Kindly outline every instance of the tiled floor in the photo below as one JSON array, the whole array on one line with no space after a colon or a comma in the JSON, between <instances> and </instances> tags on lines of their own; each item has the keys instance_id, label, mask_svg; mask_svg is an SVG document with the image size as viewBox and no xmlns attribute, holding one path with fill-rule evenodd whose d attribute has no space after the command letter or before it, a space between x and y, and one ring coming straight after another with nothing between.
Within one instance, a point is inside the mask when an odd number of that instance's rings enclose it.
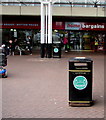
<instances>
[{"instance_id":1,"label":"tiled floor","mask_svg":"<svg viewBox=\"0 0 106 120\"><path fill-rule=\"evenodd\" d=\"M31 55L24 56L26 55L20 56L9 56L8 60L8 64L7 68L8 72L8 78L2 80L2 108L3 118L56 118L103 118L104 116L104 54L92 53L85 52L87 53L77 52L69 52L71 53L63 54L61 59L55 58L42 58L41 59L39 55L35 55L29 56ZM82 56L89 57L94 60L93 79L93 99L96 103L91 107L70 107L68 104L68 60L73 57L77 57L75 56Z\"/></svg>"}]
</instances>

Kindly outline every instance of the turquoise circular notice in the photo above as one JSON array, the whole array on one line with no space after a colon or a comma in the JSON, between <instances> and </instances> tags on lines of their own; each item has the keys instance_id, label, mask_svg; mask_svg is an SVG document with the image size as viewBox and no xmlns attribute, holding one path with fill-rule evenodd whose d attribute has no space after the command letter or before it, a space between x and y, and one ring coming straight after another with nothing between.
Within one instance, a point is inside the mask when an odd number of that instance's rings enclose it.
<instances>
[{"instance_id":1,"label":"turquoise circular notice","mask_svg":"<svg viewBox=\"0 0 106 120\"><path fill-rule=\"evenodd\" d=\"M54 52L57 53L58 53L59 49L58 51L58 48L54 48Z\"/></svg>"},{"instance_id":2,"label":"turquoise circular notice","mask_svg":"<svg viewBox=\"0 0 106 120\"><path fill-rule=\"evenodd\" d=\"M82 90L86 88L88 84L88 83L87 79L83 76L78 76L74 78L73 83L74 87L79 90Z\"/></svg>"}]
</instances>

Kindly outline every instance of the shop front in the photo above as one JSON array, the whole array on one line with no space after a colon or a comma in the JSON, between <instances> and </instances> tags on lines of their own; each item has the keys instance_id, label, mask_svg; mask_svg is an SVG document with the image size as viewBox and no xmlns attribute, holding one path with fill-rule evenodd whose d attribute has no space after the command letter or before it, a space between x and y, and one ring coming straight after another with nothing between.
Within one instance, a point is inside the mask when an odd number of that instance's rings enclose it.
<instances>
[{"instance_id":1,"label":"shop front","mask_svg":"<svg viewBox=\"0 0 106 120\"><path fill-rule=\"evenodd\" d=\"M76 51L83 50L94 50L95 48L95 38L99 39L98 40L98 49L99 51L103 51L104 50L105 36L106 29L106 25L105 23L81 22L69 22L57 21L53 21L53 39L57 40L57 37L61 42L66 34L68 39L68 44L71 51L74 50L78 50ZM22 44L27 40L27 36L31 36L33 48L35 46L39 46L40 44L40 21L36 21L34 22L32 21L28 22L10 21L3 21L2 26L3 36L2 38L3 42L7 42L11 39L17 38L19 43L23 43Z\"/></svg>"},{"instance_id":2,"label":"shop front","mask_svg":"<svg viewBox=\"0 0 106 120\"><path fill-rule=\"evenodd\" d=\"M98 41L98 50L102 50L102 51L104 50L105 34L105 29L106 31L105 24L103 23L96 23L80 22L65 22L65 30L67 30L69 34L69 38L68 36L69 40L70 48L72 50L94 50L95 48L95 39L99 40Z\"/></svg>"}]
</instances>

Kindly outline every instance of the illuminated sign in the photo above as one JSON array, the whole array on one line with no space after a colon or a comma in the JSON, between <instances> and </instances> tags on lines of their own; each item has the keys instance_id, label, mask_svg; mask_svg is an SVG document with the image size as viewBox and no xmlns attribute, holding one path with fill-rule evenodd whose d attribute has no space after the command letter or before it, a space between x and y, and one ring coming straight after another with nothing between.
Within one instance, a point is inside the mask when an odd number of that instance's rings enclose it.
<instances>
[{"instance_id":1,"label":"illuminated sign","mask_svg":"<svg viewBox=\"0 0 106 120\"><path fill-rule=\"evenodd\" d=\"M81 22L65 22L65 29L68 30L102 30L106 29L105 26L105 24L103 23L95 23Z\"/></svg>"}]
</instances>

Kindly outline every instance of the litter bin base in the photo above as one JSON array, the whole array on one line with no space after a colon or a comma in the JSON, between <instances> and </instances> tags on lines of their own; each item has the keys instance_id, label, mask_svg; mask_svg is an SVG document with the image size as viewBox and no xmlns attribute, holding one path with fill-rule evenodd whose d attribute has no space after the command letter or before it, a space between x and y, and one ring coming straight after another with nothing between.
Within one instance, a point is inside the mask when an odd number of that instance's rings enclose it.
<instances>
[{"instance_id":1,"label":"litter bin base","mask_svg":"<svg viewBox=\"0 0 106 120\"><path fill-rule=\"evenodd\" d=\"M69 104L69 106L76 107L88 107L92 105L93 103L93 101L70 101Z\"/></svg>"},{"instance_id":2,"label":"litter bin base","mask_svg":"<svg viewBox=\"0 0 106 120\"><path fill-rule=\"evenodd\" d=\"M53 56L53 58L61 58L61 54L60 56Z\"/></svg>"}]
</instances>

